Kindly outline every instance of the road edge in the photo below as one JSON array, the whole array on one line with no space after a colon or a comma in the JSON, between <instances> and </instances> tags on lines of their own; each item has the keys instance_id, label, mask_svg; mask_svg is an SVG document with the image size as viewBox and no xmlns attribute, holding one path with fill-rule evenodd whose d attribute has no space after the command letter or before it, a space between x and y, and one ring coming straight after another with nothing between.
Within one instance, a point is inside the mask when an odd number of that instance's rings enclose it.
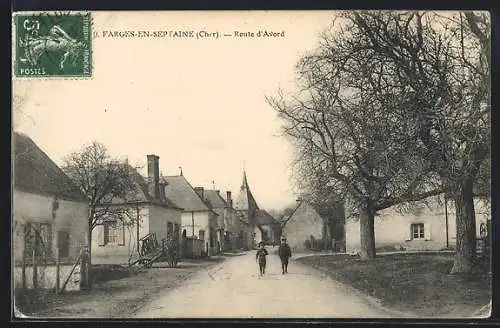
<instances>
[{"instance_id":1,"label":"road edge","mask_svg":"<svg viewBox=\"0 0 500 328\"><path fill-rule=\"evenodd\" d=\"M295 264L304 268L309 268L315 271L320 275L324 277L332 282L349 293L355 294L358 297L364 300L369 304L381 312L388 315L387 319L400 319L419 318L423 318L413 313L409 312L405 312L384 306L381 300L374 297L366 294L358 289L347 284L341 282L335 279L329 275L327 270L307 265L302 263L296 260L304 257L308 257L308 255L304 256L300 256L292 259Z\"/></svg>"}]
</instances>

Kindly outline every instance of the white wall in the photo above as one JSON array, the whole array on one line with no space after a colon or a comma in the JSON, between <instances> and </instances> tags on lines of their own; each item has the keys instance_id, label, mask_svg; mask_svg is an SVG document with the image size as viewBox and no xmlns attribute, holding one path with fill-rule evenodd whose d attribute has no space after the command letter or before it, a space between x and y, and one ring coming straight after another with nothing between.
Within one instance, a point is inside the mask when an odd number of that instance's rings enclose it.
<instances>
[{"instance_id":1,"label":"white wall","mask_svg":"<svg viewBox=\"0 0 500 328\"><path fill-rule=\"evenodd\" d=\"M205 244L205 251L208 252L208 250L206 247L206 243L209 243L211 237L210 232L210 215L208 211L204 211L202 212L183 212L181 215L181 235L184 228L186 231L186 236L188 237L193 236L193 217L194 219L194 236L199 238L199 230L205 230L205 236L204 240Z\"/></svg>"},{"instance_id":2,"label":"white wall","mask_svg":"<svg viewBox=\"0 0 500 328\"><path fill-rule=\"evenodd\" d=\"M263 241L263 238L261 230L256 226L257 227L255 227L253 232L255 233L255 241L257 244Z\"/></svg>"},{"instance_id":3,"label":"white wall","mask_svg":"<svg viewBox=\"0 0 500 328\"><path fill-rule=\"evenodd\" d=\"M418 210L403 214L398 213L393 209L388 209L381 211L379 215L375 217L375 235L376 247L392 246L398 249L401 245L407 250L440 250L446 248L446 219L444 203L432 202L431 209L423 206ZM349 219L346 223L346 252L357 252L360 248L360 230L359 221ZM454 202L448 201L447 209L448 215L448 241L449 247L455 247L456 241L456 224ZM479 227L482 222L486 223L487 218L490 216L489 208L485 206L481 200L475 200L476 212L476 225L477 235L479 238ZM410 233L411 233L410 226L413 223L424 223L425 240L411 240Z\"/></svg>"},{"instance_id":4,"label":"white wall","mask_svg":"<svg viewBox=\"0 0 500 328\"><path fill-rule=\"evenodd\" d=\"M287 242L293 250L305 250L304 243L306 240L310 240L311 235L316 239L323 239L323 220L312 207L305 203L303 203L294 213L282 229L282 235L287 238Z\"/></svg>"},{"instance_id":5,"label":"white wall","mask_svg":"<svg viewBox=\"0 0 500 328\"><path fill-rule=\"evenodd\" d=\"M104 229L102 225L97 225L92 232L92 264L127 264L129 257L137 256L137 225L131 225L125 228L125 241L124 245L111 244L103 245L99 245L99 234L102 233L98 230ZM139 210L139 238L143 237L149 233L149 210L148 206L142 206Z\"/></svg>"},{"instance_id":6,"label":"white wall","mask_svg":"<svg viewBox=\"0 0 500 328\"><path fill-rule=\"evenodd\" d=\"M54 198L46 196L14 190L13 195L13 252L15 261L21 261L24 248L24 223L31 222L48 223L52 225L52 245L54 252L57 245L57 231L67 231L69 234L69 255L68 260L76 259L82 246L87 244L87 229L88 205L84 202L77 202L58 199L59 206L56 212L55 220L52 217L52 205Z\"/></svg>"},{"instance_id":7,"label":"white wall","mask_svg":"<svg viewBox=\"0 0 500 328\"><path fill-rule=\"evenodd\" d=\"M157 238L158 242L167 237L167 225L169 222L173 224L175 230L175 224L178 224L181 228L181 211L173 209L161 207L153 205L149 205L149 233L155 233ZM181 231L178 232L181 233Z\"/></svg>"}]
</instances>

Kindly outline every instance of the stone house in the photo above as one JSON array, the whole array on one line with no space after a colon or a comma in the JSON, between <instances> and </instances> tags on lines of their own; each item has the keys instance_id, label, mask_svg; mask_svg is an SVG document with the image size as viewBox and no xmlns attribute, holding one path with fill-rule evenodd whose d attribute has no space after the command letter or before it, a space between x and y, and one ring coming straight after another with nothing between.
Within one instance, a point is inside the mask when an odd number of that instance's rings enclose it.
<instances>
[{"instance_id":1,"label":"stone house","mask_svg":"<svg viewBox=\"0 0 500 328\"><path fill-rule=\"evenodd\" d=\"M404 212L398 211L394 208L389 208L379 212L375 219L375 241L377 249L390 250L427 251L434 251L454 248L456 244L456 229L455 210L453 201L449 199L445 201L444 195L439 195L415 204L410 211ZM354 218L346 221L346 242L347 252L358 252L360 248L360 232L359 221ZM490 217L490 208L484 198L476 197L474 202L475 206L477 238L479 238L481 222L486 224Z\"/></svg>"},{"instance_id":2,"label":"stone house","mask_svg":"<svg viewBox=\"0 0 500 328\"><path fill-rule=\"evenodd\" d=\"M278 244L280 239L281 233L281 227L280 223L265 210L259 208L256 212L255 219L256 225L255 229L256 237L257 242L261 241L268 245L273 244Z\"/></svg>"},{"instance_id":3,"label":"stone house","mask_svg":"<svg viewBox=\"0 0 500 328\"><path fill-rule=\"evenodd\" d=\"M165 192L166 183L160 178L159 157L155 155L147 155L147 180L135 169L130 166L130 173L134 182L134 188L125 199L113 199L113 206L126 207L131 217L122 220L110 219L105 220L96 226L92 234L92 264L125 264L138 258L141 238L151 233L155 233L157 241L160 243L170 235L175 233L180 234L182 208L172 201Z\"/></svg>"},{"instance_id":4,"label":"stone house","mask_svg":"<svg viewBox=\"0 0 500 328\"><path fill-rule=\"evenodd\" d=\"M61 264L69 264L70 268L77 258L82 247L87 244L88 224L88 201L79 189L54 161L53 161L25 134L13 132L12 175L13 180L12 199L12 253L14 266L20 265L24 258L25 262L30 263L34 252L36 257L41 259L43 263L49 265L54 263L57 248ZM55 276L51 275L54 279L46 282L48 287L54 287ZM16 283L19 283L20 276L17 267L15 271ZM61 272L66 269L61 268Z\"/></svg>"},{"instance_id":5,"label":"stone house","mask_svg":"<svg viewBox=\"0 0 500 328\"><path fill-rule=\"evenodd\" d=\"M167 176L164 178L167 184L165 189L168 197L176 204L183 208L181 216L181 238L195 238L203 241L204 246L203 251L204 255L210 256L214 253L216 245L217 213L213 211L209 203L205 201L204 188L200 187L194 188L182 174L178 176ZM201 256L197 254L192 254L195 256Z\"/></svg>"},{"instance_id":6,"label":"stone house","mask_svg":"<svg viewBox=\"0 0 500 328\"><path fill-rule=\"evenodd\" d=\"M217 215L214 226L213 225L212 229L215 245L213 251L214 254L219 253L224 249L224 237L226 216L228 211L228 206L226 201L220 194L220 190L204 190L203 194L204 200L211 208Z\"/></svg>"},{"instance_id":7,"label":"stone house","mask_svg":"<svg viewBox=\"0 0 500 328\"><path fill-rule=\"evenodd\" d=\"M298 251L303 251L307 249L306 245L306 241L310 241L312 236L315 240L320 240L324 238L325 228L324 220L313 207L305 201L300 201L290 215L282 221L281 226L282 232L282 236L286 237L288 243L293 250Z\"/></svg>"},{"instance_id":8,"label":"stone house","mask_svg":"<svg viewBox=\"0 0 500 328\"><path fill-rule=\"evenodd\" d=\"M226 205L227 203L226 213L224 219L224 250L227 251L238 249L251 249L251 238L253 232L247 220L241 212L236 211L233 206L232 191L226 191Z\"/></svg>"}]
</instances>

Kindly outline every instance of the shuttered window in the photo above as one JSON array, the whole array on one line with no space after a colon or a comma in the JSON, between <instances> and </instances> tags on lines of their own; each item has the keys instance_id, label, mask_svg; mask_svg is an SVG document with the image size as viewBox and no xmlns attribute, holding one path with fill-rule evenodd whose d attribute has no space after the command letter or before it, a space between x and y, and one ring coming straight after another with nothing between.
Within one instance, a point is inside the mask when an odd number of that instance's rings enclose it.
<instances>
[{"instance_id":1,"label":"shuttered window","mask_svg":"<svg viewBox=\"0 0 500 328\"><path fill-rule=\"evenodd\" d=\"M412 240L420 240L425 238L425 233L424 224L422 223L413 223L415 224L411 224L411 236Z\"/></svg>"},{"instance_id":2,"label":"shuttered window","mask_svg":"<svg viewBox=\"0 0 500 328\"><path fill-rule=\"evenodd\" d=\"M121 246L125 245L125 228L123 224L119 221L115 220L107 220L101 225L97 226L98 240L98 246L113 245L117 245Z\"/></svg>"}]
</instances>

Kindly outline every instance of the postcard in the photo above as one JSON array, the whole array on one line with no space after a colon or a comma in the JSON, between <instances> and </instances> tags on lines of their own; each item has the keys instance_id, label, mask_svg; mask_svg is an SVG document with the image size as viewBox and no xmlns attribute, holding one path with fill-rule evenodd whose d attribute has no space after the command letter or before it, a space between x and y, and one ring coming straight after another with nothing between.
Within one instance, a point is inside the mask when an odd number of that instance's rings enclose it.
<instances>
[{"instance_id":1,"label":"postcard","mask_svg":"<svg viewBox=\"0 0 500 328\"><path fill-rule=\"evenodd\" d=\"M12 298L15 320L66 318L146 318L150 319L201 318L352 318L487 318L491 311L491 46L490 13L481 11L324 11L52 11L14 12L12 16L12 168Z\"/></svg>"}]
</instances>

